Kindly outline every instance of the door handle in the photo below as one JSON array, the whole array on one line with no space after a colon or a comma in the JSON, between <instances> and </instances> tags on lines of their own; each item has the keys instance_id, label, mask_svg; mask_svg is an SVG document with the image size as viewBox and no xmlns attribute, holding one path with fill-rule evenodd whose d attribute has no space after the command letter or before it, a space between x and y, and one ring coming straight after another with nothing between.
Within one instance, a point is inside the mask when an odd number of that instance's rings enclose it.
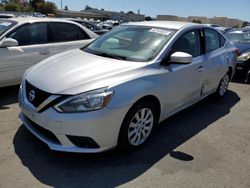
<instances>
[{"instance_id":1,"label":"door handle","mask_svg":"<svg viewBox=\"0 0 250 188\"><path fill-rule=\"evenodd\" d=\"M229 57L227 56L224 57L224 62L227 63L229 62Z\"/></svg>"},{"instance_id":2,"label":"door handle","mask_svg":"<svg viewBox=\"0 0 250 188\"><path fill-rule=\"evenodd\" d=\"M197 72L201 72L205 69L204 68L203 66L199 66L196 70Z\"/></svg>"},{"instance_id":3,"label":"door handle","mask_svg":"<svg viewBox=\"0 0 250 188\"><path fill-rule=\"evenodd\" d=\"M38 52L42 55L50 55L50 51L49 50L46 50Z\"/></svg>"}]
</instances>

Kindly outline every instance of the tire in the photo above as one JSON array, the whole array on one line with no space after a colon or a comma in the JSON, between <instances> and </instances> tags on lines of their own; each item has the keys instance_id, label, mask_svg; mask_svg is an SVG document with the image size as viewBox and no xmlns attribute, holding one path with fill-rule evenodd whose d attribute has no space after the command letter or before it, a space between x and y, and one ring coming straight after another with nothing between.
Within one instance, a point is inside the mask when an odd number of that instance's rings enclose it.
<instances>
[{"instance_id":1,"label":"tire","mask_svg":"<svg viewBox=\"0 0 250 188\"><path fill-rule=\"evenodd\" d=\"M228 72L221 80L215 93L216 97L220 97L219 98L223 97L226 93L227 92L230 80L230 76Z\"/></svg>"},{"instance_id":2,"label":"tire","mask_svg":"<svg viewBox=\"0 0 250 188\"><path fill-rule=\"evenodd\" d=\"M158 121L157 115L155 107L153 103L146 101L144 101L137 104L136 104L129 110L124 119L120 130L118 144L118 148L123 149L121 150L129 151L137 149L144 145L147 142L151 136L154 128Z\"/></svg>"}]
</instances>

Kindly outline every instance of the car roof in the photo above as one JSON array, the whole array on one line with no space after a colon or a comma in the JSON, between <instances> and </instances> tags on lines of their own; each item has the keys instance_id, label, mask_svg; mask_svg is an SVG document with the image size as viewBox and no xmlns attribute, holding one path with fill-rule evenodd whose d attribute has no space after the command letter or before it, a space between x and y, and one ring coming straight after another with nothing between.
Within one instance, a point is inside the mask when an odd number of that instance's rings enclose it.
<instances>
[{"instance_id":1,"label":"car roof","mask_svg":"<svg viewBox=\"0 0 250 188\"><path fill-rule=\"evenodd\" d=\"M155 27L169 28L172 29L176 29L178 30L182 28L187 26L200 25L200 24L193 23L189 22L171 21L144 21L140 22L130 22L122 25L142 26Z\"/></svg>"},{"instance_id":2,"label":"car roof","mask_svg":"<svg viewBox=\"0 0 250 188\"><path fill-rule=\"evenodd\" d=\"M1 20L8 21L17 22L19 26L20 25L27 23L44 22L60 22L65 23L78 24L81 28L85 30L91 38L95 38L99 36L97 35L93 32L82 26L82 25L72 21L68 20L59 19L55 18L49 18L45 17L47 18L30 17L16 17L18 18L3 19Z\"/></svg>"},{"instance_id":3,"label":"car roof","mask_svg":"<svg viewBox=\"0 0 250 188\"><path fill-rule=\"evenodd\" d=\"M234 29L227 32L228 33L243 33L250 32L250 28L243 28L241 29Z\"/></svg>"},{"instance_id":4,"label":"car roof","mask_svg":"<svg viewBox=\"0 0 250 188\"><path fill-rule=\"evenodd\" d=\"M80 21L85 22L89 22L81 19L75 18L60 18L58 19L67 20Z\"/></svg>"},{"instance_id":5,"label":"car roof","mask_svg":"<svg viewBox=\"0 0 250 188\"><path fill-rule=\"evenodd\" d=\"M71 22L70 20L66 20L54 18L49 18L45 17L47 18L32 17L19 17L15 18L11 18L7 20L11 20L19 23L20 24L26 23L39 22L43 21L48 22L58 21L63 22Z\"/></svg>"}]
</instances>

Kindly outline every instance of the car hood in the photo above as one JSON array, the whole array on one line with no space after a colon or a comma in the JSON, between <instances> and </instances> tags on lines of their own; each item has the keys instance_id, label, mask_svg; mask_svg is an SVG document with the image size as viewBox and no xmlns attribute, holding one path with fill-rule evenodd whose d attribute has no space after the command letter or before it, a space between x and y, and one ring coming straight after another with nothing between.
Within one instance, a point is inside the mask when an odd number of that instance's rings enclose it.
<instances>
[{"instance_id":1,"label":"car hood","mask_svg":"<svg viewBox=\"0 0 250 188\"><path fill-rule=\"evenodd\" d=\"M47 92L55 94L67 94L72 95L105 87L111 86L136 77L140 75L144 72L142 67L146 66L146 63L138 62L133 62L125 61L102 57L84 52L79 49L62 53L49 58L42 62L32 67L25 75L25 79L33 85L38 88Z\"/></svg>"},{"instance_id":2,"label":"car hood","mask_svg":"<svg viewBox=\"0 0 250 188\"><path fill-rule=\"evenodd\" d=\"M241 54L245 52L245 51L249 51L250 49L250 43L245 43L235 42L233 43L236 48L239 49L239 50Z\"/></svg>"}]
</instances>

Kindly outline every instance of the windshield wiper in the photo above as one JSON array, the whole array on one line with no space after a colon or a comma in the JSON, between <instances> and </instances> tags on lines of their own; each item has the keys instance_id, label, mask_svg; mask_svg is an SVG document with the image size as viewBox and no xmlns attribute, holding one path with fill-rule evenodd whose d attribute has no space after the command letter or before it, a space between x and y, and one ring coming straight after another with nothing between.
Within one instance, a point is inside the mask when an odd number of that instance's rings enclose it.
<instances>
[{"instance_id":1,"label":"windshield wiper","mask_svg":"<svg viewBox=\"0 0 250 188\"><path fill-rule=\"evenodd\" d=\"M96 55L104 57L107 57L120 60L127 60L127 57L116 55L104 52L102 52L94 50L84 47L85 48L81 48L82 51Z\"/></svg>"},{"instance_id":2,"label":"windshield wiper","mask_svg":"<svg viewBox=\"0 0 250 188\"><path fill-rule=\"evenodd\" d=\"M124 60L128 59L125 57L116 55L103 52L98 53L95 55L99 55L104 57L108 57L120 60Z\"/></svg>"}]
</instances>

